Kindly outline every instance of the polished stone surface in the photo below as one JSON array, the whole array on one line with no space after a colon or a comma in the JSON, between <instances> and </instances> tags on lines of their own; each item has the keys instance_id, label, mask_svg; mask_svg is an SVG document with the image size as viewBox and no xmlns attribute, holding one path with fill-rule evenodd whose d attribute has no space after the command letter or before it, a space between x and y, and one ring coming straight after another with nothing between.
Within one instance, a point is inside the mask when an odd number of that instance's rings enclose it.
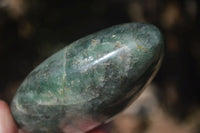
<instances>
[{"instance_id":1,"label":"polished stone surface","mask_svg":"<svg viewBox=\"0 0 200 133\"><path fill-rule=\"evenodd\" d=\"M135 99L143 89L145 85L151 81L158 69L163 55L163 40L159 29L152 25L140 23L128 23L130 24L117 25L90 35L76 41L56 53L47 59L31 72L22 83L13 99L11 107L12 113L19 126L32 133L54 133L61 132L61 128L67 132L72 133L84 132L91 129L104 122L115 115L123 109L124 109L131 99Z\"/></svg>"}]
</instances>

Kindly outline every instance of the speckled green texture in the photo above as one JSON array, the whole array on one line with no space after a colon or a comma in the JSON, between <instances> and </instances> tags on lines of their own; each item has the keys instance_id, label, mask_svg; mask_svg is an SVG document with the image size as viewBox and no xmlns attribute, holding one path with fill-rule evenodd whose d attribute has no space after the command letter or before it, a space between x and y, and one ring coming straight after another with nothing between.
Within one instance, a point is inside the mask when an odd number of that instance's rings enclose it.
<instances>
[{"instance_id":1,"label":"speckled green texture","mask_svg":"<svg viewBox=\"0 0 200 133\"><path fill-rule=\"evenodd\" d=\"M118 25L87 36L74 42L56 53L43 62L28 75L19 88L11 104L12 113L15 119L20 126L32 133L54 133L61 132L61 128L65 128L69 133L86 131L94 127L120 112L128 104L130 100L138 96L145 84L152 79L158 69L163 53L163 43L162 36L158 28L150 24L134 23L130 23L128 24ZM82 126L86 123L91 123L86 126ZM72 132L72 129L78 130Z\"/></svg>"}]
</instances>

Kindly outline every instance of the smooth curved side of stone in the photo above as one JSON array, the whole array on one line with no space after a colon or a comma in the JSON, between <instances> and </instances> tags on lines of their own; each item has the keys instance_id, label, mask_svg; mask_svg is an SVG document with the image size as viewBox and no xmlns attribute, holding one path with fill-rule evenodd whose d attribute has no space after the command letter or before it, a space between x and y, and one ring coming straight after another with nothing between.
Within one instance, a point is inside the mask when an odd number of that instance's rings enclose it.
<instances>
[{"instance_id":1,"label":"smooth curved side of stone","mask_svg":"<svg viewBox=\"0 0 200 133\"><path fill-rule=\"evenodd\" d=\"M81 131L86 131L113 116L125 108L129 101L138 95L149 79L151 80L159 65L162 58L163 50L164 49L162 36L158 28L152 25L137 23L129 23L131 24L118 25L95 33L74 42L56 53L43 62L28 75L19 88L13 100L11 107L14 118L21 127L33 133L54 133L59 132L63 125L69 125ZM82 125L88 121L96 124L82 128Z\"/></svg>"}]
</instances>

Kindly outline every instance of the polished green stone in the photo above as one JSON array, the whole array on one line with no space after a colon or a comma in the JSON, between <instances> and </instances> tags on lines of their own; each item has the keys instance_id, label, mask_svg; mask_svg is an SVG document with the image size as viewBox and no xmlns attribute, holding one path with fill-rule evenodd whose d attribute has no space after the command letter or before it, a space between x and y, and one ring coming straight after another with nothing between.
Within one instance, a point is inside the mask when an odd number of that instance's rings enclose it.
<instances>
[{"instance_id":1,"label":"polished green stone","mask_svg":"<svg viewBox=\"0 0 200 133\"><path fill-rule=\"evenodd\" d=\"M55 133L60 132L63 127L66 132L73 133L87 131L104 122L115 115L123 109L124 109L131 99L135 99L147 83L152 80L159 67L163 53L163 43L162 36L158 28L150 24L138 23L129 23L127 24L119 25L103 30L80 39L62 49L47 59L37 67L28 75L19 88L12 102L11 108L13 116L20 127L32 133Z\"/></svg>"}]
</instances>

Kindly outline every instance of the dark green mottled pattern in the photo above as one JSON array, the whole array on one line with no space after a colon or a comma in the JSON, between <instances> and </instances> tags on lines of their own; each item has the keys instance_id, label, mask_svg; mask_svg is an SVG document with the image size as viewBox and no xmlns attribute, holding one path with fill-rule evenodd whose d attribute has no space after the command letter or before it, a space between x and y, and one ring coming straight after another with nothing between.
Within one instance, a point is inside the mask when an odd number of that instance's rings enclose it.
<instances>
[{"instance_id":1,"label":"dark green mottled pattern","mask_svg":"<svg viewBox=\"0 0 200 133\"><path fill-rule=\"evenodd\" d=\"M163 41L160 31L155 27L149 24L133 23L128 24L119 25L101 31L83 38L75 42L59 51L42 63L28 75L18 90L14 98L11 106L13 115L18 124L25 129L35 133L50 133L59 132L59 130L63 124L70 125L81 130L76 120L85 119L89 119L92 121L101 123L118 112L125 107L129 100L137 95L154 72L156 71L163 52Z\"/></svg>"}]
</instances>

